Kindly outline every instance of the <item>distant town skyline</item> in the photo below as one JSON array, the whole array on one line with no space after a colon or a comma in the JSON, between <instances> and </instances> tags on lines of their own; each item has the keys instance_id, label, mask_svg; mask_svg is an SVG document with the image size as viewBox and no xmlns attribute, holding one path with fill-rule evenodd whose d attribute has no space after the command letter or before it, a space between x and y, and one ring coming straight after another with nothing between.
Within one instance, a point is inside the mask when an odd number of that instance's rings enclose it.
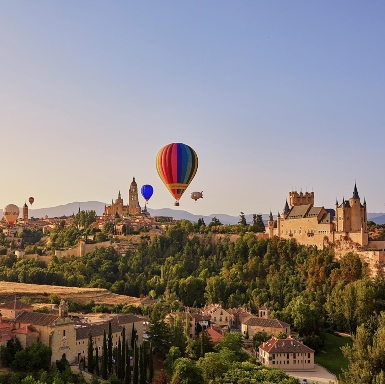
<instances>
[{"instance_id":1,"label":"distant town skyline","mask_svg":"<svg viewBox=\"0 0 385 384\"><path fill-rule=\"evenodd\" d=\"M120 191L126 203L131 180L134 176L139 186L151 183L155 192L147 206L156 209L173 207L174 200L156 173L155 158L160 147L172 142L183 142L193 147L200 159L196 175L180 202L180 210L203 215L215 214L264 213L281 211L290 190L315 191L315 206L334 207L335 199L351 198L355 181L361 198L366 198L368 212L385 212L383 165L385 109L385 29L383 18L385 3L378 1L363 3L358 1L290 2L219 1L184 3L166 0L161 2L69 1L62 2L2 2L0 21L1 51L0 123L2 160L0 209L11 202L21 207L30 196L36 197L32 209L56 206L76 201L100 201L109 204ZM203 191L203 198L195 202L189 198L192 191Z\"/></svg>"}]
</instances>

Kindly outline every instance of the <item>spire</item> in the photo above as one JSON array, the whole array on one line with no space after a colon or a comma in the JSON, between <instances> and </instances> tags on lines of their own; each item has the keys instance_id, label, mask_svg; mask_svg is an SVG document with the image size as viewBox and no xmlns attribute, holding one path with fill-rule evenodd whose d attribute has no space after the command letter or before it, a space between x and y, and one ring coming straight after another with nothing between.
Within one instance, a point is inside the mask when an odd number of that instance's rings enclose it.
<instances>
[{"instance_id":1,"label":"spire","mask_svg":"<svg viewBox=\"0 0 385 384\"><path fill-rule=\"evenodd\" d=\"M364 196L364 203L362 204L366 205L366 198Z\"/></svg>"},{"instance_id":2,"label":"spire","mask_svg":"<svg viewBox=\"0 0 385 384\"><path fill-rule=\"evenodd\" d=\"M338 199L336 197L336 203L335 203L337 207L338 205Z\"/></svg>"},{"instance_id":3,"label":"spire","mask_svg":"<svg viewBox=\"0 0 385 384\"><path fill-rule=\"evenodd\" d=\"M278 214L277 217L280 217L280 212L278 210Z\"/></svg>"},{"instance_id":4,"label":"spire","mask_svg":"<svg viewBox=\"0 0 385 384\"><path fill-rule=\"evenodd\" d=\"M290 210L289 207L287 200L286 198L286 201L283 212L284 214L288 214Z\"/></svg>"},{"instance_id":5,"label":"spire","mask_svg":"<svg viewBox=\"0 0 385 384\"><path fill-rule=\"evenodd\" d=\"M121 197L121 193L119 189L118 198L119 200Z\"/></svg>"},{"instance_id":6,"label":"spire","mask_svg":"<svg viewBox=\"0 0 385 384\"><path fill-rule=\"evenodd\" d=\"M358 190L357 192L356 182L354 186L353 197L355 199L359 199Z\"/></svg>"},{"instance_id":7,"label":"spire","mask_svg":"<svg viewBox=\"0 0 385 384\"><path fill-rule=\"evenodd\" d=\"M270 209L269 221L274 221L273 216L271 211Z\"/></svg>"}]
</instances>

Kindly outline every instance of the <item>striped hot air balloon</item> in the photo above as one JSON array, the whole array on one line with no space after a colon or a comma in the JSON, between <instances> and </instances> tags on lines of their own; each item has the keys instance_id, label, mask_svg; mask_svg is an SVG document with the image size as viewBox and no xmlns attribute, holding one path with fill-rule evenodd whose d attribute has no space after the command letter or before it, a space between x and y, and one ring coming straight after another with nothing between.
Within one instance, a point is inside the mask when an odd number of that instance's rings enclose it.
<instances>
[{"instance_id":1,"label":"striped hot air balloon","mask_svg":"<svg viewBox=\"0 0 385 384\"><path fill-rule=\"evenodd\" d=\"M198 158L196 152L188 145L181 143L172 143L165 146L158 152L156 160L156 167L159 175L162 180L172 195L176 200L175 205L178 206L181 197L196 174L198 166Z\"/></svg>"}]
</instances>

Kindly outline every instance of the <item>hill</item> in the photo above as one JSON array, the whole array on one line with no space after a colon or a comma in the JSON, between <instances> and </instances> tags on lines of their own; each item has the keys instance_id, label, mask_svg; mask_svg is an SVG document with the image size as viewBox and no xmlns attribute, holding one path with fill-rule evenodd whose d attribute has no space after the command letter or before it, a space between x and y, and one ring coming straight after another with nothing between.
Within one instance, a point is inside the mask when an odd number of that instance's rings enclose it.
<instances>
[{"instance_id":1,"label":"hill","mask_svg":"<svg viewBox=\"0 0 385 384\"><path fill-rule=\"evenodd\" d=\"M74 202L63 205L38 209L29 209L29 217L41 218L46 216L51 217L69 216L78 212L79 208L82 210L95 210L98 215L102 215L105 207L105 203L96 201L88 201L86 202ZM177 210L169 208L155 209L147 208L151 216L170 216L177 220L184 219L195 222L202 217L207 225L215 216L223 224L237 224L239 221L239 216L233 216L226 214L218 213L207 215L201 215L193 214L183 210ZM368 213L368 219L373 221L377 224L385 224L385 213ZM245 216L248 223L252 223L252 214L246 214ZM267 223L269 216L268 214L263 214L262 216L265 223ZM0 210L0 215L2 215L2 210ZM274 215L274 219L276 219L276 215Z\"/></svg>"}]
</instances>

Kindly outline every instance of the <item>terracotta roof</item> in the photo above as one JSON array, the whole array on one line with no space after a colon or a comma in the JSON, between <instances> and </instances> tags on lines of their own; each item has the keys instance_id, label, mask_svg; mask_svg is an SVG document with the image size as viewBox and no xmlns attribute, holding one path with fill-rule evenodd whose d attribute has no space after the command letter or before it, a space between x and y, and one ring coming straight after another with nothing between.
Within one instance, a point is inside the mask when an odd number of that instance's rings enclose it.
<instances>
[{"instance_id":1,"label":"terracotta roof","mask_svg":"<svg viewBox=\"0 0 385 384\"><path fill-rule=\"evenodd\" d=\"M259 326L267 328L285 328L290 327L290 324L281 321L277 319L269 319L251 316L244 321L241 323L243 324L251 326Z\"/></svg>"},{"instance_id":2,"label":"terracotta roof","mask_svg":"<svg viewBox=\"0 0 385 384\"><path fill-rule=\"evenodd\" d=\"M10 324L6 323L0 323L0 329L11 329L12 327Z\"/></svg>"},{"instance_id":3,"label":"terracotta roof","mask_svg":"<svg viewBox=\"0 0 385 384\"><path fill-rule=\"evenodd\" d=\"M143 320L139 317L133 314L121 314L123 315L118 315L115 317L119 325L123 326L127 324L131 324L133 323L142 321Z\"/></svg>"},{"instance_id":4,"label":"terracotta roof","mask_svg":"<svg viewBox=\"0 0 385 384\"><path fill-rule=\"evenodd\" d=\"M108 335L109 327L108 322L104 322L106 323L96 324L92 324L81 327L75 329L76 333L76 340L88 339L88 334L90 331L93 337L103 336L104 330L106 331L106 335ZM117 321L111 321L111 327L112 333L122 332L122 326L119 325Z\"/></svg>"},{"instance_id":5,"label":"terracotta roof","mask_svg":"<svg viewBox=\"0 0 385 384\"><path fill-rule=\"evenodd\" d=\"M266 352L271 353L314 353L314 350L310 348L298 341L289 337L285 339L278 339L274 337L264 343L258 347Z\"/></svg>"},{"instance_id":6,"label":"terracotta roof","mask_svg":"<svg viewBox=\"0 0 385 384\"><path fill-rule=\"evenodd\" d=\"M47 314L35 312L31 312L23 311L14 319L15 323L18 323L29 324L47 326L53 324L58 318L59 320L59 316L50 314Z\"/></svg>"}]
</instances>

